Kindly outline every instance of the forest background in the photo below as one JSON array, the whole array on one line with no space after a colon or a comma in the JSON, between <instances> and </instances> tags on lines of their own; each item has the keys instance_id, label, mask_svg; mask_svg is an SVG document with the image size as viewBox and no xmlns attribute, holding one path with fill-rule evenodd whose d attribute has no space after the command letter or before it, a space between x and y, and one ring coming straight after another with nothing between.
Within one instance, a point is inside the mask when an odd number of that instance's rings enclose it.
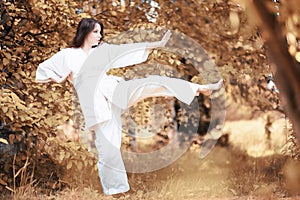
<instances>
[{"instance_id":1,"label":"forest background","mask_svg":"<svg viewBox=\"0 0 300 200\"><path fill-rule=\"evenodd\" d=\"M81 113L74 109L73 89L70 82L41 84L35 83L35 72L38 64L69 44L75 32L75 27L82 17L94 17L103 22L105 29L105 39L108 41L118 34L132 30L154 29L159 31L162 27L185 34L202 45L214 62L225 81L225 87L214 96L226 95L226 118L222 135L213 151L203 160L198 160L197 155L205 138L210 116L210 98L199 96L200 111L204 114L199 122L198 137L193 138L193 142L188 152L176 162L168 167L154 172L142 174L130 174L129 178L132 186L132 193L124 195L123 199L197 199L206 198L296 198L300 190L299 140L300 128L299 86L300 38L300 12L297 0L281 1L238 0L230 1L213 0L209 1L194 1L190 0L172 1L112 1L31 0L29 1L1 0L1 20L0 31L1 47L0 80L1 89L0 104L1 135L0 144L0 189L3 198L11 197L17 199L35 198L80 199L103 197L95 166L96 160L93 154L89 153L77 134L80 127L76 122ZM180 72L184 78L196 82L204 83L215 80L211 74L203 72L196 73L192 65L193 52L186 51L179 56L163 50L156 50L151 53L148 63L157 62L170 67L165 69L158 68L147 73L157 73L168 76L176 76L176 72ZM153 113L150 107L155 104L167 105L168 98L152 98L139 103L131 115L135 122L143 128L147 127ZM169 126L165 126L150 145L150 149L156 149L168 143ZM134 66L109 72L129 79L137 76ZM133 35L118 42L142 41L145 36ZM269 87L272 74L279 92ZM125 137L124 143L125 148L130 147L132 138ZM157 39L157 35L149 35L146 39L153 40ZM149 150L149 144L143 144L142 150Z\"/></svg>"}]
</instances>

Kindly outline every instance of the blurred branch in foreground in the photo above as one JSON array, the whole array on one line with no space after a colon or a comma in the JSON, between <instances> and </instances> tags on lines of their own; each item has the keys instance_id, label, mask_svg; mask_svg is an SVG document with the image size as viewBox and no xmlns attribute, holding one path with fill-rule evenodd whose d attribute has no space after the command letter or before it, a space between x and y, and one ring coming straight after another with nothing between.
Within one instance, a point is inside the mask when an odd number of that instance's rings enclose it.
<instances>
[{"instance_id":1,"label":"blurred branch in foreground","mask_svg":"<svg viewBox=\"0 0 300 200\"><path fill-rule=\"evenodd\" d=\"M283 31L285 27L276 20L274 16L269 9L266 1L256 0L252 0L250 5L258 18L258 24L262 31L262 35L268 48L269 54L272 60L276 66L276 71L275 82L277 83L279 91L281 95L283 106L293 125L298 142L300 142L300 100L300 65L290 54L288 50L288 44Z\"/></svg>"}]
</instances>

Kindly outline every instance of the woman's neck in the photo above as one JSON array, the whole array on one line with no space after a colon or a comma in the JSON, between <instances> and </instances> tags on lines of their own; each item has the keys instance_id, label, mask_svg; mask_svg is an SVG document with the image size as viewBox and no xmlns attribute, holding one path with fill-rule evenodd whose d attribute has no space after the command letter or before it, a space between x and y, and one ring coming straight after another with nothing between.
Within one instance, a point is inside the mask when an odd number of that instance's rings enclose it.
<instances>
[{"instance_id":1,"label":"woman's neck","mask_svg":"<svg viewBox=\"0 0 300 200\"><path fill-rule=\"evenodd\" d=\"M85 45L81 46L81 48L87 55L88 53L92 47L89 45Z\"/></svg>"}]
</instances>

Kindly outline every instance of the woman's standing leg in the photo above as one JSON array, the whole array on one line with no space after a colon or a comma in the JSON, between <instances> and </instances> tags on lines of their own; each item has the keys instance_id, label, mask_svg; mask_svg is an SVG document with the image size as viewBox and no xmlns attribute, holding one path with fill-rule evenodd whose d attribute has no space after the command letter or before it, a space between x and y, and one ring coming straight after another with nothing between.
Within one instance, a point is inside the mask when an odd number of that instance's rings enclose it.
<instances>
[{"instance_id":1,"label":"woman's standing leg","mask_svg":"<svg viewBox=\"0 0 300 200\"><path fill-rule=\"evenodd\" d=\"M127 176L120 149L121 145L122 136L121 121L121 110L114 106L112 106L113 118L110 120L102 123L98 125L95 131L96 138L95 143L98 153L98 171L104 194L111 195L128 191L130 189L129 186Z\"/></svg>"}]
</instances>

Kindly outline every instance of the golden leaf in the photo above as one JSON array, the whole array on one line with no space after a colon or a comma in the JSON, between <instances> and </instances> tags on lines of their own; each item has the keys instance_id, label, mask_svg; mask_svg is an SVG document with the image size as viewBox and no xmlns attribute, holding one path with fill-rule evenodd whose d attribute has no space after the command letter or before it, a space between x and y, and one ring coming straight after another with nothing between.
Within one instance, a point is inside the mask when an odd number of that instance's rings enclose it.
<instances>
[{"instance_id":1,"label":"golden leaf","mask_svg":"<svg viewBox=\"0 0 300 200\"><path fill-rule=\"evenodd\" d=\"M8 109L8 107L2 107L2 111L5 113L7 113Z\"/></svg>"},{"instance_id":2,"label":"golden leaf","mask_svg":"<svg viewBox=\"0 0 300 200\"><path fill-rule=\"evenodd\" d=\"M0 138L0 143L8 144L8 141L2 138ZM0 185L1 183L1 178L0 180Z\"/></svg>"},{"instance_id":3,"label":"golden leaf","mask_svg":"<svg viewBox=\"0 0 300 200\"><path fill-rule=\"evenodd\" d=\"M80 162L75 163L77 164L77 168L78 170L82 170L83 167L82 162L78 161Z\"/></svg>"},{"instance_id":4,"label":"golden leaf","mask_svg":"<svg viewBox=\"0 0 300 200\"><path fill-rule=\"evenodd\" d=\"M70 162L68 162L67 167L68 171L70 168L71 170L72 164L71 160Z\"/></svg>"},{"instance_id":5,"label":"golden leaf","mask_svg":"<svg viewBox=\"0 0 300 200\"><path fill-rule=\"evenodd\" d=\"M73 110L69 110L68 112L68 116L69 114L70 116L74 114Z\"/></svg>"},{"instance_id":6,"label":"golden leaf","mask_svg":"<svg viewBox=\"0 0 300 200\"><path fill-rule=\"evenodd\" d=\"M27 107L20 103L21 102L16 102L16 107L19 109L24 111L27 110Z\"/></svg>"},{"instance_id":7,"label":"golden leaf","mask_svg":"<svg viewBox=\"0 0 300 200\"><path fill-rule=\"evenodd\" d=\"M93 163L93 160L89 159L91 160L88 160L89 164L92 165L93 165L94 161Z\"/></svg>"},{"instance_id":8,"label":"golden leaf","mask_svg":"<svg viewBox=\"0 0 300 200\"><path fill-rule=\"evenodd\" d=\"M10 60L11 58L11 54L7 52L2 52L5 56L6 58Z\"/></svg>"},{"instance_id":9,"label":"golden leaf","mask_svg":"<svg viewBox=\"0 0 300 200\"><path fill-rule=\"evenodd\" d=\"M88 161L85 161L83 162L85 167L87 167L89 163Z\"/></svg>"},{"instance_id":10,"label":"golden leaf","mask_svg":"<svg viewBox=\"0 0 300 200\"><path fill-rule=\"evenodd\" d=\"M15 135L14 134L10 134L9 137L9 143L12 144L14 143Z\"/></svg>"},{"instance_id":11,"label":"golden leaf","mask_svg":"<svg viewBox=\"0 0 300 200\"><path fill-rule=\"evenodd\" d=\"M65 156L65 155L64 151L61 151L59 155L59 159L58 157L59 161L63 161Z\"/></svg>"},{"instance_id":12,"label":"golden leaf","mask_svg":"<svg viewBox=\"0 0 300 200\"><path fill-rule=\"evenodd\" d=\"M86 160L86 155L84 154L81 156L83 161Z\"/></svg>"},{"instance_id":13,"label":"golden leaf","mask_svg":"<svg viewBox=\"0 0 300 200\"><path fill-rule=\"evenodd\" d=\"M117 16L117 12L115 11L111 11L111 15L113 16Z\"/></svg>"},{"instance_id":14,"label":"golden leaf","mask_svg":"<svg viewBox=\"0 0 300 200\"><path fill-rule=\"evenodd\" d=\"M41 114L44 115L48 114L47 113L47 110L43 109L42 111L41 109Z\"/></svg>"},{"instance_id":15,"label":"golden leaf","mask_svg":"<svg viewBox=\"0 0 300 200\"><path fill-rule=\"evenodd\" d=\"M9 60L7 58L3 58L3 65L5 66L9 64Z\"/></svg>"},{"instance_id":16,"label":"golden leaf","mask_svg":"<svg viewBox=\"0 0 300 200\"><path fill-rule=\"evenodd\" d=\"M19 119L23 122L26 121L27 117L28 116L24 113L22 113L18 115Z\"/></svg>"},{"instance_id":17,"label":"golden leaf","mask_svg":"<svg viewBox=\"0 0 300 200\"><path fill-rule=\"evenodd\" d=\"M9 110L6 115L10 118L9 119L13 121L14 117L13 116L13 112L10 110Z\"/></svg>"},{"instance_id":18,"label":"golden leaf","mask_svg":"<svg viewBox=\"0 0 300 200\"><path fill-rule=\"evenodd\" d=\"M23 102L15 93L11 93L10 95L15 102L20 102L24 104L24 100Z\"/></svg>"},{"instance_id":19,"label":"golden leaf","mask_svg":"<svg viewBox=\"0 0 300 200\"><path fill-rule=\"evenodd\" d=\"M22 139L21 135L17 135L15 136L18 141L20 142Z\"/></svg>"},{"instance_id":20,"label":"golden leaf","mask_svg":"<svg viewBox=\"0 0 300 200\"><path fill-rule=\"evenodd\" d=\"M39 113L40 112L40 109L36 108L31 108L30 110L34 113ZM45 115L46 114L45 110L41 110L42 111L42 115Z\"/></svg>"},{"instance_id":21,"label":"golden leaf","mask_svg":"<svg viewBox=\"0 0 300 200\"><path fill-rule=\"evenodd\" d=\"M68 152L66 152L65 155L65 159L66 159L70 158L71 154Z\"/></svg>"},{"instance_id":22,"label":"golden leaf","mask_svg":"<svg viewBox=\"0 0 300 200\"><path fill-rule=\"evenodd\" d=\"M63 116L62 119L63 122L67 121L69 118L68 116Z\"/></svg>"},{"instance_id":23,"label":"golden leaf","mask_svg":"<svg viewBox=\"0 0 300 200\"><path fill-rule=\"evenodd\" d=\"M0 179L0 184L6 186L7 186L7 184L4 180Z\"/></svg>"}]
</instances>

